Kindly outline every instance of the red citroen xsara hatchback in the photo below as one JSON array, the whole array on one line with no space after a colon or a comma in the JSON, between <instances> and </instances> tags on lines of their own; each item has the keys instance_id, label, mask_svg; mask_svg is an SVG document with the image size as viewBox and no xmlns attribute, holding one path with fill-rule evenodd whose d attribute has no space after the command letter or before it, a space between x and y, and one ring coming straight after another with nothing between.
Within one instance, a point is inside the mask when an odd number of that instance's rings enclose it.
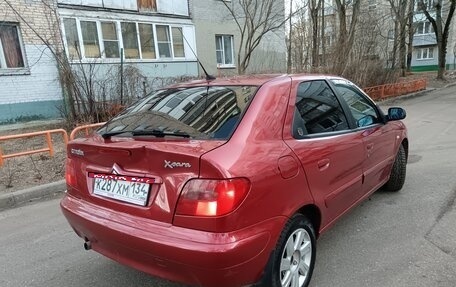
<instances>
[{"instance_id":1,"label":"red citroen xsara hatchback","mask_svg":"<svg viewBox=\"0 0 456 287\"><path fill-rule=\"evenodd\" d=\"M77 234L85 241L83 245L119 262L157 276L197 286L233 287L254 284L276 287L307 286L311 278L316 256L316 238L341 216L379 188L394 191L401 189L405 179L408 148L407 130L401 120L405 118L405 110L391 107L386 116L373 101L351 82L337 77L305 75L267 75L191 82L160 90L139 101L101 127L93 137L70 141L66 166L67 193L61 202L63 213Z\"/></svg>"}]
</instances>

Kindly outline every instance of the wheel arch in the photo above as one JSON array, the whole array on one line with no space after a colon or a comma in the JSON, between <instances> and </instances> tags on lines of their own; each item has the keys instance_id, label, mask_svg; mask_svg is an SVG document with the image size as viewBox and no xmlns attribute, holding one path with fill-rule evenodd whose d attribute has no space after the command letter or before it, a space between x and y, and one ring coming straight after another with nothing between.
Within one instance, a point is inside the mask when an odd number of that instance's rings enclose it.
<instances>
[{"instance_id":1,"label":"wheel arch","mask_svg":"<svg viewBox=\"0 0 456 287\"><path fill-rule=\"evenodd\" d=\"M404 148L406 154L406 158L408 161L409 149L409 142L407 138L404 138L401 144Z\"/></svg>"},{"instance_id":2,"label":"wheel arch","mask_svg":"<svg viewBox=\"0 0 456 287\"><path fill-rule=\"evenodd\" d=\"M296 212L305 216L310 220L314 228L315 232L315 236L318 238L320 233L321 221L321 212L319 208L315 205L313 204L309 204L302 207Z\"/></svg>"}]
</instances>

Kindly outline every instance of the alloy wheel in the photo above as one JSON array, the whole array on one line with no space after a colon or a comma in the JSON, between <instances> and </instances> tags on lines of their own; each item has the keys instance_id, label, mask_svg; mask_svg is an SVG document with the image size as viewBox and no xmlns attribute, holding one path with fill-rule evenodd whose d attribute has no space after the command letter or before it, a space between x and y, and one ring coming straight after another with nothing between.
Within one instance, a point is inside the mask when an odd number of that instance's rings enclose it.
<instances>
[{"instance_id":1,"label":"alloy wheel","mask_svg":"<svg viewBox=\"0 0 456 287\"><path fill-rule=\"evenodd\" d=\"M309 234L304 228L299 228L290 235L287 241L281 257L280 266L280 281L282 287L302 287L309 274L309 271L312 258L312 242Z\"/></svg>"}]
</instances>

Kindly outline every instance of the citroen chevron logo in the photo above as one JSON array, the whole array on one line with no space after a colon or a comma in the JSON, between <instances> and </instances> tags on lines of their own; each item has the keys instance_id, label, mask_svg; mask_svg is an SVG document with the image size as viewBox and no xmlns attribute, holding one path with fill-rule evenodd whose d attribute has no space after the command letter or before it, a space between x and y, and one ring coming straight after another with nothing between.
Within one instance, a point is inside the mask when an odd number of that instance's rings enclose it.
<instances>
[{"instance_id":1,"label":"citroen chevron logo","mask_svg":"<svg viewBox=\"0 0 456 287\"><path fill-rule=\"evenodd\" d=\"M111 173L117 175L121 175L120 169L118 165L116 164L114 164L112 168L112 169Z\"/></svg>"}]
</instances>

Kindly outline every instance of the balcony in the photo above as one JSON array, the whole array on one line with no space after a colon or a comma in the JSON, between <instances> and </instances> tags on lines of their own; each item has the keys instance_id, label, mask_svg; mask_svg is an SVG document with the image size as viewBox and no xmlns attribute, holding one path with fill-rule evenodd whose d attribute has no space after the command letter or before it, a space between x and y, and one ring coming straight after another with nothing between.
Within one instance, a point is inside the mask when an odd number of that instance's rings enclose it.
<instances>
[{"instance_id":1,"label":"balcony","mask_svg":"<svg viewBox=\"0 0 456 287\"><path fill-rule=\"evenodd\" d=\"M125 0L121 1L117 0L57 0L58 4L62 4L66 5L75 6L92 7L97 8L112 9L129 11L148 12L157 12L163 14L175 15L184 16L189 16L189 9L188 0Z\"/></svg>"},{"instance_id":2,"label":"balcony","mask_svg":"<svg viewBox=\"0 0 456 287\"><path fill-rule=\"evenodd\" d=\"M421 46L428 46L435 45L437 44L436 37L434 33L431 33L427 34L422 34L414 35L413 40L413 45L414 47Z\"/></svg>"}]
</instances>

